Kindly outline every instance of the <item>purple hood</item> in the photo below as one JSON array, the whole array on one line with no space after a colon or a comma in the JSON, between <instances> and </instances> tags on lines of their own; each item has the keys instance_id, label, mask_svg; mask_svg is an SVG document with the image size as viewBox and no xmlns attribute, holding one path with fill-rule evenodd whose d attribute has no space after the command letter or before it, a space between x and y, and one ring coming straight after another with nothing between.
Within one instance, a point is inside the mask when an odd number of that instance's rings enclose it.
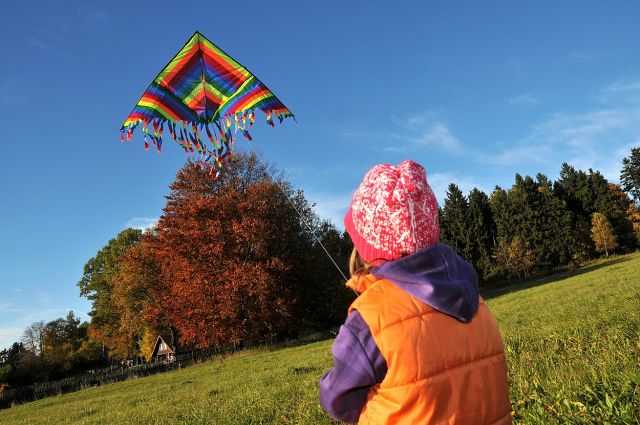
<instances>
[{"instance_id":1,"label":"purple hood","mask_svg":"<svg viewBox=\"0 0 640 425\"><path fill-rule=\"evenodd\" d=\"M419 251L412 255L384 263L380 266L371 270L372 275L380 279L387 279L431 307L462 322L469 322L474 316L477 311L479 302L478 277L473 267L448 246L444 244L439 244Z\"/></svg>"}]
</instances>

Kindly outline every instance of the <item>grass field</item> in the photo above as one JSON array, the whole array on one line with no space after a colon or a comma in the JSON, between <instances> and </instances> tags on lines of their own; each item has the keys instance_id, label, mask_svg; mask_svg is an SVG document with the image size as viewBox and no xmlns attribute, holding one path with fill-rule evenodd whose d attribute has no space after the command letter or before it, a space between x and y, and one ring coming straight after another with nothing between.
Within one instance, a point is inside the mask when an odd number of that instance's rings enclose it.
<instances>
[{"instance_id":1,"label":"grass field","mask_svg":"<svg viewBox=\"0 0 640 425\"><path fill-rule=\"evenodd\" d=\"M499 321L507 349L515 423L532 424L640 424L640 253L591 264L571 276L559 276L512 286L488 301ZM41 400L0 412L0 424L272 424L332 424L318 403L318 379L331 366L330 340L317 343L274 351L254 350L176 371Z\"/></svg>"}]
</instances>

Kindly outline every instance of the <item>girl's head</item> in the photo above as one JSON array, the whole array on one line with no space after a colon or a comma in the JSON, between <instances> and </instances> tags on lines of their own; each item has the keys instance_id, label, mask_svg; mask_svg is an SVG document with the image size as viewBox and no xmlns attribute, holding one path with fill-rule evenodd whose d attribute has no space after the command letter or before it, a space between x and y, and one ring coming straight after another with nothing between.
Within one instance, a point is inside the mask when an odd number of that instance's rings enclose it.
<instances>
[{"instance_id":1,"label":"girl's head","mask_svg":"<svg viewBox=\"0 0 640 425\"><path fill-rule=\"evenodd\" d=\"M425 169L414 161L405 161L397 165L383 164L377 165L368 171L354 195L344 220L345 227L355 245L350 264L351 273L365 271L371 265L386 261L391 261L439 243L438 207L436 199L427 181Z\"/></svg>"}]
</instances>

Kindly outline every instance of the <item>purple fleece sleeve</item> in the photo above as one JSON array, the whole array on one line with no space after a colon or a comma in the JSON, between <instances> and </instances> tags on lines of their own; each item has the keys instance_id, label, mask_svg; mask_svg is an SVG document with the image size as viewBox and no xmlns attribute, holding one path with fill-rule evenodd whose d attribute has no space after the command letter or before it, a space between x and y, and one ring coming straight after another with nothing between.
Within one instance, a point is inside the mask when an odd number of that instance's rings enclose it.
<instances>
[{"instance_id":1,"label":"purple fleece sleeve","mask_svg":"<svg viewBox=\"0 0 640 425\"><path fill-rule=\"evenodd\" d=\"M324 409L335 419L351 423L357 422L361 411L366 402L369 389L383 380L387 371L386 363L374 341L370 331L360 314L356 311L352 311L338 333L332 349L334 360L334 367L320 380L320 402Z\"/></svg>"}]
</instances>

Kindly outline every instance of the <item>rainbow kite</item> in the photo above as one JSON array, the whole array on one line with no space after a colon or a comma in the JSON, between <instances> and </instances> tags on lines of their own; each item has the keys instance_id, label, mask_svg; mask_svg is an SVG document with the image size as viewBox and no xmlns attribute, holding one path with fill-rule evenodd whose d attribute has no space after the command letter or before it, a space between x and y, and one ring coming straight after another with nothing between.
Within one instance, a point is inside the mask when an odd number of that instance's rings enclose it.
<instances>
[{"instance_id":1,"label":"rainbow kite","mask_svg":"<svg viewBox=\"0 0 640 425\"><path fill-rule=\"evenodd\" d=\"M253 74L200 33L196 31L180 50L151 83L124 122L121 129L121 141L131 141L135 128L142 124L145 149L149 148L150 141L161 151L165 126L170 135L186 152L198 154L202 160L215 166L219 172L225 160L230 156L237 131L242 133L248 140L253 140L248 130L255 121L255 109L261 109L266 115L267 123L273 127L275 116L281 122L288 117L293 117L292 112ZM205 134L209 144L204 141Z\"/></svg>"}]
</instances>

